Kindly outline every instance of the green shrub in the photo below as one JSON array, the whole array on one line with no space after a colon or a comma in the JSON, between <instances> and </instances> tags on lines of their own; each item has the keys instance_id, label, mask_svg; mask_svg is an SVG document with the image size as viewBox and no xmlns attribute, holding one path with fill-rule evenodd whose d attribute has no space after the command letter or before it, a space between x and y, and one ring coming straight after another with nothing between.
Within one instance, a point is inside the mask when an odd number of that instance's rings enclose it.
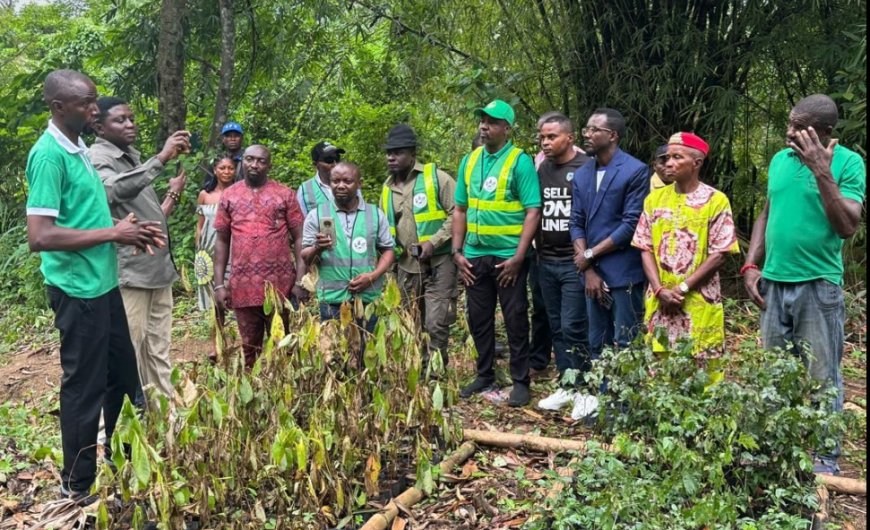
<instances>
[{"instance_id":1,"label":"green shrub","mask_svg":"<svg viewBox=\"0 0 870 530\"><path fill-rule=\"evenodd\" d=\"M606 352L586 380L597 389L607 373L607 390L600 398L598 434L612 445L606 450L596 443L573 467L574 477L564 478L551 474L544 489L551 490L550 482L561 481L567 486L558 497L541 504L540 514L527 527L531 529L657 529L740 528L790 529L809 528L809 516L817 506L812 473L813 459L808 450L831 447L843 430L843 416L829 413L813 403L829 401L832 391L820 392L797 357L778 351L768 352L750 346L717 359L700 363L685 350L667 355L656 354L647 349L636 347L617 352Z\"/></svg>"}]
</instances>

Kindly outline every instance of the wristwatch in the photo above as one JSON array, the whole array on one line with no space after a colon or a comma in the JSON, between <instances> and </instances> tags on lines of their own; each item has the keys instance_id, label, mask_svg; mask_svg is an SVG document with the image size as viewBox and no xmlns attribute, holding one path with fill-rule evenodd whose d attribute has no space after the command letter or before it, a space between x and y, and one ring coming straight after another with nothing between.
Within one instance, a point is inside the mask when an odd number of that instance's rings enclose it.
<instances>
[{"instance_id":1,"label":"wristwatch","mask_svg":"<svg viewBox=\"0 0 870 530\"><path fill-rule=\"evenodd\" d=\"M451 255L459 254L463 254L463 248L459 247L460 248L452 248L451 251Z\"/></svg>"},{"instance_id":2,"label":"wristwatch","mask_svg":"<svg viewBox=\"0 0 870 530\"><path fill-rule=\"evenodd\" d=\"M583 252L583 257L587 260L592 260L594 257L594 252L592 248L588 248Z\"/></svg>"},{"instance_id":3,"label":"wristwatch","mask_svg":"<svg viewBox=\"0 0 870 530\"><path fill-rule=\"evenodd\" d=\"M688 293L690 289L688 285L685 281L682 281L678 286L679 291L684 295Z\"/></svg>"}]
</instances>

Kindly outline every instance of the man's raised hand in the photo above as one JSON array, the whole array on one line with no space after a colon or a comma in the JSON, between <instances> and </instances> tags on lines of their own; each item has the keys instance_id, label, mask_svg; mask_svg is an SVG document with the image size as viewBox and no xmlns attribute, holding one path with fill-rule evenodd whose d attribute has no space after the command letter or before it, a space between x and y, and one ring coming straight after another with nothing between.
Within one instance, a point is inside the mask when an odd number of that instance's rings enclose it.
<instances>
[{"instance_id":1,"label":"man's raised hand","mask_svg":"<svg viewBox=\"0 0 870 530\"><path fill-rule=\"evenodd\" d=\"M190 152L190 135L189 131L181 130L170 135L165 142L162 150L157 156L161 161L164 164L176 158L181 154Z\"/></svg>"}]
</instances>

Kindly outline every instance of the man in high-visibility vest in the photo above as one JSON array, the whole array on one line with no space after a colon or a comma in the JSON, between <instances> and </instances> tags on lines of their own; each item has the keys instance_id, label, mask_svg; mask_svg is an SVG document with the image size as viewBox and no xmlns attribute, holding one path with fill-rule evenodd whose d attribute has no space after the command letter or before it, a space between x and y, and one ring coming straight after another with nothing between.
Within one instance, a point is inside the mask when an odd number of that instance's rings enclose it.
<instances>
[{"instance_id":1,"label":"man in high-visibility vest","mask_svg":"<svg viewBox=\"0 0 870 530\"><path fill-rule=\"evenodd\" d=\"M359 167L349 162L340 162L332 170L330 185L334 201L320 204L306 216L303 228L302 257L308 265L319 262L319 278L317 286L317 295L320 305L321 319L326 320L336 318L340 315L341 305L358 297L365 303L369 303L382 296L383 276L391 267L394 259L393 242L385 216L378 207L360 200L361 177ZM365 325L369 332L373 331L375 319L371 318Z\"/></svg>"},{"instance_id":2,"label":"man in high-visibility vest","mask_svg":"<svg viewBox=\"0 0 870 530\"><path fill-rule=\"evenodd\" d=\"M312 164L316 170L313 177L303 182L296 191L297 199L303 215L315 209L320 205L330 203L334 201L330 183L332 170L341 160L341 156L346 151L324 140L315 145L311 150ZM362 203L363 199L361 191L358 191L358 198Z\"/></svg>"},{"instance_id":3,"label":"man in high-visibility vest","mask_svg":"<svg viewBox=\"0 0 870 530\"><path fill-rule=\"evenodd\" d=\"M533 160L508 140L515 118L513 107L501 100L495 100L474 112L480 118L479 129L483 145L465 156L459 166L453 222L453 256L467 293L467 319L478 353L476 379L459 392L462 398L491 389L495 383L494 360L496 301L500 302L507 332L510 352L510 370L513 386L508 401L509 406L523 406L529 402L529 322L526 284L528 264L526 257L540 221L542 200L539 183Z\"/></svg>"},{"instance_id":4,"label":"man in high-visibility vest","mask_svg":"<svg viewBox=\"0 0 870 530\"><path fill-rule=\"evenodd\" d=\"M423 328L429 334L429 348L424 350L424 370L426 369L429 351L439 351L445 366L448 360L447 349L450 327L456 319L457 278L456 267L451 258L452 217L456 182L450 175L438 169L434 163L424 164L416 159L417 141L415 131L408 124L398 124L389 131L384 147L389 175L383 186L381 197L381 209L386 214L396 246L399 285L403 292L403 301L418 309Z\"/></svg>"}]
</instances>

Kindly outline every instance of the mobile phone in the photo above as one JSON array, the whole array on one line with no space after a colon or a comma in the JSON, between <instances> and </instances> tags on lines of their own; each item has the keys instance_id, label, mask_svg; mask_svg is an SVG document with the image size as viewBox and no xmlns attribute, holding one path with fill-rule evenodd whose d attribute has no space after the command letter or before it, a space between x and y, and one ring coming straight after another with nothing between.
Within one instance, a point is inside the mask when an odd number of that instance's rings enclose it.
<instances>
[{"instance_id":1,"label":"mobile phone","mask_svg":"<svg viewBox=\"0 0 870 530\"><path fill-rule=\"evenodd\" d=\"M190 153L198 152L202 147L202 140L201 135L197 132L195 132L190 135L189 139L190 147Z\"/></svg>"},{"instance_id":2,"label":"mobile phone","mask_svg":"<svg viewBox=\"0 0 870 530\"><path fill-rule=\"evenodd\" d=\"M412 244L409 249L410 253L411 256L416 258L420 257L421 252L421 248L419 244Z\"/></svg>"},{"instance_id":3,"label":"mobile phone","mask_svg":"<svg viewBox=\"0 0 870 530\"><path fill-rule=\"evenodd\" d=\"M606 309L611 309L613 301L612 297L608 291L603 291L600 299L599 300L599 304Z\"/></svg>"},{"instance_id":4,"label":"mobile phone","mask_svg":"<svg viewBox=\"0 0 870 530\"><path fill-rule=\"evenodd\" d=\"M319 221L319 226L320 232L330 237L331 240L335 241L336 235L334 221L331 217L322 217Z\"/></svg>"}]
</instances>

